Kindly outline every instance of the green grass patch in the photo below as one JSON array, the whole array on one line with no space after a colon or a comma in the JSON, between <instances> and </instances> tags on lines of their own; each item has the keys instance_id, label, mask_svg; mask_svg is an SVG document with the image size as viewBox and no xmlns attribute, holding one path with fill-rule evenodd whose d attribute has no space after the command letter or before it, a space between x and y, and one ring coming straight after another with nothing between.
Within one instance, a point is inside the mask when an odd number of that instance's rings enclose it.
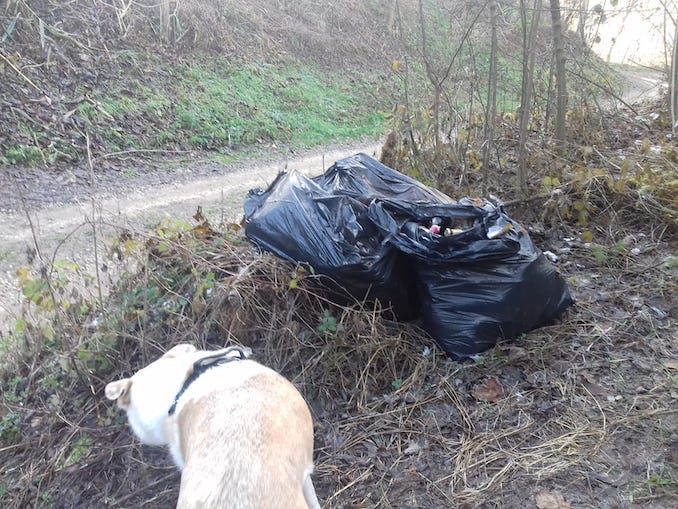
<instances>
[{"instance_id":1,"label":"green grass patch","mask_svg":"<svg viewBox=\"0 0 678 509\"><path fill-rule=\"evenodd\" d=\"M386 117L380 110L374 98L373 85L367 78L322 71L306 66L289 66L262 64L234 65L218 61L179 63L165 67L164 76L153 80L131 78L101 89L75 107L77 114L89 128L92 137L104 145L103 149L111 152L139 148L198 150L213 150L236 149L267 142L274 142L296 148L382 135ZM36 157L39 153L26 156Z\"/></svg>"},{"instance_id":2,"label":"green grass patch","mask_svg":"<svg viewBox=\"0 0 678 509\"><path fill-rule=\"evenodd\" d=\"M667 496L671 494L675 494L678 489L678 479L675 478L669 466L661 465L654 472L648 472L645 482L634 482L631 497L633 501L646 501Z\"/></svg>"},{"instance_id":3,"label":"green grass patch","mask_svg":"<svg viewBox=\"0 0 678 509\"><path fill-rule=\"evenodd\" d=\"M296 147L306 147L324 143L381 134L385 116L375 111L367 98L368 86L364 83L351 84L348 80L328 76L310 68L284 68L268 65L250 65L243 67L217 66L213 68L193 65L178 68L181 86L177 94L177 104L171 131L182 135L188 145L195 148L211 149L277 141Z\"/></svg>"},{"instance_id":4,"label":"green grass patch","mask_svg":"<svg viewBox=\"0 0 678 509\"><path fill-rule=\"evenodd\" d=\"M60 119L59 127L53 129L26 121L17 115L12 142L0 148L0 165L48 166L60 161L73 161L85 158L87 150L84 132L88 132L93 154L97 154L139 149L178 150L203 150L229 153L268 143L300 148L379 136L385 132L386 115L382 112L391 107L389 94L378 92L381 82L378 76L340 71L327 71L303 64L292 65L253 63L235 65L222 60L197 59L162 65L161 73L135 72L150 65L151 58L138 56L129 73L102 79L94 89L77 88L73 93L79 102L70 101L70 97L56 105L59 111L48 111L53 119Z\"/></svg>"},{"instance_id":5,"label":"green grass patch","mask_svg":"<svg viewBox=\"0 0 678 509\"><path fill-rule=\"evenodd\" d=\"M114 117L118 117L126 115L135 116L141 113L141 103L140 101L141 97L124 97L113 98L109 98L104 102L102 102L101 107L106 113Z\"/></svg>"},{"instance_id":6,"label":"green grass patch","mask_svg":"<svg viewBox=\"0 0 678 509\"><path fill-rule=\"evenodd\" d=\"M18 144L16 145L5 148L0 156L0 162L13 165L17 164L21 164L29 166L34 166L43 162L43 151L38 147L31 145Z\"/></svg>"}]
</instances>

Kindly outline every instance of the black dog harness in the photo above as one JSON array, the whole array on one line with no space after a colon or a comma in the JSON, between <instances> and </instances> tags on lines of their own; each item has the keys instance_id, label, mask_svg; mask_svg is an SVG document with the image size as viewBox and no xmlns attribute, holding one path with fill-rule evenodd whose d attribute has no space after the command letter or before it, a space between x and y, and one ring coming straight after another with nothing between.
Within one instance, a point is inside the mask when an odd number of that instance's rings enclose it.
<instances>
[{"instance_id":1,"label":"black dog harness","mask_svg":"<svg viewBox=\"0 0 678 509\"><path fill-rule=\"evenodd\" d=\"M244 351L237 347L232 347L223 352L202 358L196 361L193 365L193 370L191 374L185 381L181 388L175 397L173 402L168 411L168 415L174 415L179 399L191 384L202 374L211 368L235 361L245 360L247 357ZM236 352L238 355L231 355Z\"/></svg>"}]
</instances>

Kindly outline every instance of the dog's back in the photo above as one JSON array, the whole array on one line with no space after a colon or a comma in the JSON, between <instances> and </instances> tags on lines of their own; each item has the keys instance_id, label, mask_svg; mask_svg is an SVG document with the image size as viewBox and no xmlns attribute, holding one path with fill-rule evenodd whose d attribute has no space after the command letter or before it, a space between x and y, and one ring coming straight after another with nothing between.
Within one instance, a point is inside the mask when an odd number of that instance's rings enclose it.
<instances>
[{"instance_id":1,"label":"dog's back","mask_svg":"<svg viewBox=\"0 0 678 509\"><path fill-rule=\"evenodd\" d=\"M271 369L247 359L241 350L229 348L215 352L198 351L190 345L178 345L131 377L108 383L105 394L125 410L131 427L142 442L152 445L168 445L175 462L182 470L181 486L177 508L281 509L320 509L311 479L313 446L313 426L309 408L301 395L291 383Z\"/></svg>"},{"instance_id":2,"label":"dog's back","mask_svg":"<svg viewBox=\"0 0 678 509\"><path fill-rule=\"evenodd\" d=\"M178 507L226 507L249 509L305 509L309 507L304 498L303 487L312 470L313 436L312 420L306 403L291 383L273 371L251 361L243 360L207 371L191 384L181 399L177 408L174 426L180 452L184 463Z\"/></svg>"}]
</instances>

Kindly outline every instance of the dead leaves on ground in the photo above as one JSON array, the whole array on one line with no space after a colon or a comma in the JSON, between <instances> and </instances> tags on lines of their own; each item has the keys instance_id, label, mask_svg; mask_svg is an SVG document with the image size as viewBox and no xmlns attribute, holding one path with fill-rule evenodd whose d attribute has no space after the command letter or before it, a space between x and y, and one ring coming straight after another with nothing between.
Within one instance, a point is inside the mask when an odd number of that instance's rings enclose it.
<instances>
[{"instance_id":1,"label":"dead leaves on ground","mask_svg":"<svg viewBox=\"0 0 678 509\"><path fill-rule=\"evenodd\" d=\"M572 507L564 498L560 492L556 491L542 490L535 495L535 502L538 509L572 509Z\"/></svg>"},{"instance_id":2,"label":"dead leaves on ground","mask_svg":"<svg viewBox=\"0 0 678 509\"><path fill-rule=\"evenodd\" d=\"M474 387L471 392L474 398L480 401L495 403L504 398L505 394L504 388L497 379L496 377L488 377L484 382Z\"/></svg>"}]
</instances>

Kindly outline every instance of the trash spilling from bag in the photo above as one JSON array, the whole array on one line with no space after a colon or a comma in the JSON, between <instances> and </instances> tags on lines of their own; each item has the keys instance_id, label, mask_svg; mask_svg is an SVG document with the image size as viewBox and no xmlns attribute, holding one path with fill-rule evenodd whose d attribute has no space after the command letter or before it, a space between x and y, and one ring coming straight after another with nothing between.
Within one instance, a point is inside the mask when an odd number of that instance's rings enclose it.
<instances>
[{"instance_id":1,"label":"trash spilling from bag","mask_svg":"<svg viewBox=\"0 0 678 509\"><path fill-rule=\"evenodd\" d=\"M293 263L308 264L316 273L329 276L337 299L343 294L360 301L378 300L399 320L421 319L422 326L448 355L456 359L467 358L490 348L498 342L547 324L559 316L572 302L566 283L555 267L531 241L526 230L506 214L501 206L486 200L466 198L456 202L444 194L390 168L363 153L338 161L319 177L309 178L296 172L281 173L266 190L251 190L245 201L245 235L259 247Z\"/></svg>"}]
</instances>

